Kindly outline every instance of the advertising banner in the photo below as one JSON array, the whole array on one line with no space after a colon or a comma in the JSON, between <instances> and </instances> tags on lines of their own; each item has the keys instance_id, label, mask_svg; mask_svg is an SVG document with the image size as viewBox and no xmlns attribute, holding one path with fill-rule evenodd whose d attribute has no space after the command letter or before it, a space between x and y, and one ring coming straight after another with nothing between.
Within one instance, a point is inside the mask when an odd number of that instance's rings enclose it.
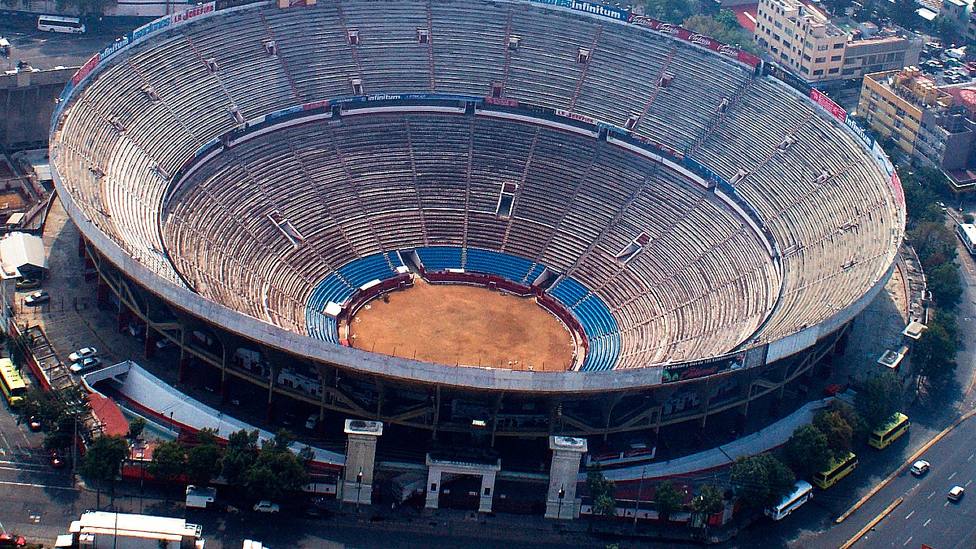
<instances>
[{"instance_id":1,"label":"advertising banner","mask_svg":"<svg viewBox=\"0 0 976 549\"><path fill-rule=\"evenodd\" d=\"M214 12L216 6L215 2L207 2L209 3L202 4L178 13L171 14L171 24L175 25L180 24L204 15Z\"/></svg>"},{"instance_id":2,"label":"advertising banner","mask_svg":"<svg viewBox=\"0 0 976 549\"><path fill-rule=\"evenodd\" d=\"M874 140L858 125L852 116L848 116L845 120L845 124L866 147L872 148L874 144Z\"/></svg>"},{"instance_id":3,"label":"advertising banner","mask_svg":"<svg viewBox=\"0 0 976 549\"><path fill-rule=\"evenodd\" d=\"M904 208L905 204L904 192L897 171L893 171L891 175L891 185L895 198L897 204L903 208Z\"/></svg>"},{"instance_id":4,"label":"advertising banner","mask_svg":"<svg viewBox=\"0 0 976 549\"><path fill-rule=\"evenodd\" d=\"M630 16L630 11L595 2L591 2L579 0L536 0L538 3L562 7L577 11L588 13L621 21L628 21Z\"/></svg>"},{"instance_id":5,"label":"advertising banner","mask_svg":"<svg viewBox=\"0 0 976 549\"><path fill-rule=\"evenodd\" d=\"M649 28L656 31L671 35L687 42L708 48L723 55L737 60L754 68L761 62L759 58L732 46L724 44L706 35L695 33L676 25L664 22L645 16L633 16L630 21L635 24Z\"/></svg>"},{"instance_id":6,"label":"advertising banner","mask_svg":"<svg viewBox=\"0 0 976 549\"><path fill-rule=\"evenodd\" d=\"M879 143L875 142L871 148L871 152L876 162L883 171L890 176L894 173L894 168L886 154L883 150Z\"/></svg>"},{"instance_id":7,"label":"advertising banner","mask_svg":"<svg viewBox=\"0 0 976 549\"><path fill-rule=\"evenodd\" d=\"M847 114L845 110L834 102L827 96L815 88L810 88L809 97L816 103L824 109L836 119L841 122L846 122Z\"/></svg>"},{"instance_id":8,"label":"advertising banner","mask_svg":"<svg viewBox=\"0 0 976 549\"><path fill-rule=\"evenodd\" d=\"M765 363L767 345L762 346L717 359L666 366L663 373L663 383L671 383L704 377L721 373L760 366Z\"/></svg>"},{"instance_id":9,"label":"advertising banner","mask_svg":"<svg viewBox=\"0 0 976 549\"><path fill-rule=\"evenodd\" d=\"M598 122L596 120L588 116L570 112L562 109L556 109L555 112L556 115L561 117L568 118L572 120L595 126Z\"/></svg>"},{"instance_id":10,"label":"advertising banner","mask_svg":"<svg viewBox=\"0 0 976 549\"><path fill-rule=\"evenodd\" d=\"M71 84L76 85L98 65L101 59L101 53L96 53L84 64L79 69L71 78Z\"/></svg>"}]
</instances>

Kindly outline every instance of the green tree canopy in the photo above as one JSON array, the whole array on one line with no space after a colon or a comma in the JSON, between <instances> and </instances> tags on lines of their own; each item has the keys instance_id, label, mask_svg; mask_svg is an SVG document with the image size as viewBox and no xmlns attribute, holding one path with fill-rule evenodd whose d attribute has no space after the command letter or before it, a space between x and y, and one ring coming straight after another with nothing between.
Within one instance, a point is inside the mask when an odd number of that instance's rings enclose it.
<instances>
[{"instance_id":1,"label":"green tree canopy","mask_svg":"<svg viewBox=\"0 0 976 549\"><path fill-rule=\"evenodd\" d=\"M881 426L901 407L902 387L900 382L894 373L888 371L869 376L855 396L855 404L858 412L864 419L869 430L877 429Z\"/></svg>"},{"instance_id":2,"label":"green tree canopy","mask_svg":"<svg viewBox=\"0 0 976 549\"><path fill-rule=\"evenodd\" d=\"M124 438L116 436L103 436L95 439L88 447L80 468L81 474L88 479L96 481L114 481L120 472L121 466L128 454L128 443Z\"/></svg>"},{"instance_id":3,"label":"green tree canopy","mask_svg":"<svg viewBox=\"0 0 976 549\"><path fill-rule=\"evenodd\" d=\"M817 413L814 417L813 424L820 432L824 434L831 456L835 458L846 454L851 451L853 438L853 428L841 412L837 410L824 410Z\"/></svg>"},{"instance_id":4,"label":"green tree canopy","mask_svg":"<svg viewBox=\"0 0 976 549\"><path fill-rule=\"evenodd\" d=\"M708 516L716 513L722 510L724 506L724 500L722 490L716 486L711 484L705 484L700 487L699 494L691 501L691 507L694 512Z\"/></svg>"},{"instance_id":5,"label":"green tree canopy","mask_svg":"<svg viewBox=\"0 0 976 549\"><path fill-rule=\"evenodd\" d=\"M829 464L831 457L831 451L828 445L827 437L814 425L806 424L796 429L786 444L785 449L786 456L792 470L802 477L810 477L817 472L825 469Z\"/></svg>"},{"instance_id":6,"label":"green tree canopy","mask_svg":"<svg viewBox=\"0 0 976 549\"><path fill-rule=\"evenodd\" d=\"M956 307L960 301L963 291L958 266L951 262L944 262L926 271L928 287L932 294L933 299L940 308L950 310Z\"/></svg>"},{"instance_id":7,"label":"green tree canopy","mask_svg":"<svg viewBox=\"0 0 976 549\"><path fill-rule=\"evenodd\" d=\"M146 420L141 417L136 417L129 422L129 427L127 435L128 439L137 440L141 436L145 429L146 425Z\"/></svg>"},{"instance_id":8,"label":"green tree canopy","mask_svg":"<svg viewBox=\"0 0 976 549\"><path fill-rule=\"evenodd\" d=\"M229 434L228 443L221 461L222 475L227 482L232 485L244 485L248 469L252 466L257 457L258 447L258 434L256 430L250 431L242 430Z\"/></svg>"},{"instance_id":9,"label":"green tree canopy","mask_svg":"<svg viewBox=\"0 0 976 549\"><path fill-rule=\"evenodd\" d=\"M654 497L654 507L658 515L661 520L667 521L674 512L680 510L683 498L681 493L676 489L670 480L666 480L657 486Z\"/></svg>"},{"instance_id":10,"label":"green tree canopy","mask_svg":"<svg viewBox=\"0 0 976 549\"><path fill-rule=\"evenodd\" d=\"M45 434L44 445L45 449L63 449L71 446L74 439L75 418L80 416L87 412L90 407L87 397L79 386L70 386L59 390L43 391L36 387L28 391L21 406L16 409L19 423L26 423L33 417L40 421L41 427Z\"/></svg>"},{"instance_id":11,"label":"green tree canopy","mask_svg":"<svg viewBox=\"0 0 976 549\"><path fill-rule=\"evenodd\" d=\"M762 508L773 504L792 491L795 483L795 477L792 471L772 454L765 453L760 455L738 458L732 467L730 477L731 483L738 498L745 505L758 508Z\"/></svg>"},{"instance_id":12,"label":"green tree canopy","mask_svg":"<svg viewBox=\"0 0 976 549\"><path fill-rule=\"evenodd\" d=\"M616 511L615 488L613 482L605 478L602 472L598 469L589 471L587 475L587 488L593 503L593 514L600 516L613 516Z\"/></svg>"},{"instance_id":13,"label":"green tree canopy","mask_svg":"<svg viewBox=\"0 0 976 549\"><path fill-rule=\"evenodd\" d=\"M185 472L187 459L186 450L180 441L173 440L160 443L153 451L152 460L148 468L149 473L158 480L166 482L173 482Z\"/></svg>"},{"instance_id":14,"label":"green tree canopy","mask_svg":"<svg viewBox=\"0 0 976 549\"><path fill-rule=\"evenodd\" d=\"M195 484L207 484L215 477L219 475L221 470L221 460L223 456L222 448L214 443L208 443L206 444L201 444L191 448L187 451L186 472L191 482Z\"/></svg>"},{"instance_id":15,"label":"green tree canopy","mask_svg":"<svg viewBox=\"0 0 976 549\"><path fill-rule=\"evenodd\" d=\"M951 379L956 367L955 356L959 349L958 328L955 317L938 310L929 320L928 328L914 346L912 358L913 366L918 374L925 377L930 384L940 384Z\"/></svg>"}]
</instances>

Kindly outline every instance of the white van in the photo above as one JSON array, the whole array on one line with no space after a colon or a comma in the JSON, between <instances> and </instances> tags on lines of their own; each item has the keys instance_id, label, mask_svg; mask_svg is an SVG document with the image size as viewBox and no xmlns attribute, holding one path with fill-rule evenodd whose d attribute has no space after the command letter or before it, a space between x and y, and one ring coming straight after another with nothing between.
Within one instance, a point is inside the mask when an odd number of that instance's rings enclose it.
<instances>
[{"instance_id":1,"label":"white van","mask_svg":"<svg viewBox=\"0 0 976 549\"><path fill-rule=\"evenodd\" d=\"M76 34L82 34L86 32L86 26L77 18L52 15L42 15L38 17L37 26L38 30L49 32L67 33Z\"/></svg>"}]
</instances>

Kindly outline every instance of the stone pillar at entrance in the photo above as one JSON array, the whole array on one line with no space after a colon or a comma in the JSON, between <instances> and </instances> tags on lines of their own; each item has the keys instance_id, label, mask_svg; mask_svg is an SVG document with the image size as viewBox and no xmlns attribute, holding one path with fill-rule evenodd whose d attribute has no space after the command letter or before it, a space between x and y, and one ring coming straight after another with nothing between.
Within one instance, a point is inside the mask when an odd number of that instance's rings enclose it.
<instances>
[{"instance_id":1,"label":"stone pillar at entrance","mask_svg":"<svg viewBox=\"0 0 976 549\"><path fill-rule=\"evenodd\" d=\"M587 440L580 438L551 436L549 444L550 448L553 452L551 463L549 483L547 494L545 518L570 520L578 517L578 508L576 500L576 490L581 458L587 450Z\"/></svg>"},{"instance_id":2,"label":"stone pillar at entrance","mask_svg":"<svg viewBox=\"0 0 976 549\"><path fill-rule=\"evenodd\" d=\"M383 431L383 423L376 421L354 420L346 419L344 431L347 435L347 449L342 481L339 486L340 494L340 500L344 502L362 504L371 504L374 470L376 444Z\"/></svg>"}]
</instances>

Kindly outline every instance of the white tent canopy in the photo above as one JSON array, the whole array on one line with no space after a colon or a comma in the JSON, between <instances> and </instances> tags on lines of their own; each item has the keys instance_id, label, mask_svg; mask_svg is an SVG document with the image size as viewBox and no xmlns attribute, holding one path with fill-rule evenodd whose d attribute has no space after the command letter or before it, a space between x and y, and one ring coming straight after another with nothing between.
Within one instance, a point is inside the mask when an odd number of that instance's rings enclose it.
<instances>
[{"instance_id":1,"label":"white tent canopy","mask_svg":"<svg viewBox=\"0 0 976 549\"><path fill-rule=\"evenodd\" d=\"M48 263L42 239L40 237L20 232L12 232L0 239L0 266L3 272L3 278L17 278L23 276L21 270L26 267L36 269L48 269Z\"/></svg>"}]
</instances>

